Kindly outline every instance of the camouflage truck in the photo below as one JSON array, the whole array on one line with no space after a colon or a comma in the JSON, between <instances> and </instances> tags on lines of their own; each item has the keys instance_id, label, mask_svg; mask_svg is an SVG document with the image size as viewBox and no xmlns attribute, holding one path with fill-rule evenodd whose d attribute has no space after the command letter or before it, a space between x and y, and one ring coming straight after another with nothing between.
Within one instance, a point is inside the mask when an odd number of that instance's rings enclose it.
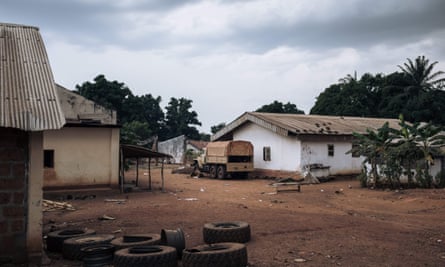
<instances>
[{"instance_id":1,"label":"camouflage truck","mask_svg":"<svg viewBox=\"0 0 445 267\"><path fill-rule=\"evenodd\" d=\"M198 157L194 162L194 170L192 176L198 170L204 173L208 173L210 177L214 178L223 179L227 176L241 178L247 178L249 172L253 171L253 145L247 141L235 140L237 141L224 141L210 142L206 147L203 154Z\"/></svg>"}]
</instances>

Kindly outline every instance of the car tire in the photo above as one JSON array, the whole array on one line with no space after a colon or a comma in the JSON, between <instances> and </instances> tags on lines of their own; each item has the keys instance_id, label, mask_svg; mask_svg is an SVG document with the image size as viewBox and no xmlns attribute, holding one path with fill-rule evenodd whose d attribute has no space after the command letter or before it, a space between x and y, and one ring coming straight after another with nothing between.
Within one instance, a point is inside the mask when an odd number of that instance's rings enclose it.
<instances>
[{"instance_id":1,"label":"car tire","mask_svg":"<svg viewBox=\"0 0 445 267\"><path fill-rule=\"evenodd\" d=\"M87 236L77 237L66 239L63 243L62 254L65 259L72 260L82 260L83 254L81 249L86 247L103 244L109 244L112 239L114 239L114 235L108 235L102 234L104 235L99 235Z\"/></svg>"},{"instance_id":2,"label":"car tire","mask_svg":"<svg viewBox=\"0 0 445 267\"><path fill-rule=\"evenodd\" d=\"M219 243L211 245L200 245L183 251L182 262L182 267L206 267L210 266L215 267L244 267L248 265L248 260L247 249L245 245L240 243Z\"/></svg>"},{"instance_id":3,"label":"car tire","mask_svg":"<svg viewBox=\"0 0 445 267\"><path fill-rule=\"evenodd\" d=\"M206 223L203 228L203 234L204 242L208 244L226 242L246 243L246 242L250 241L251 235L250 226L247 222L235 221L229 222L222 222Z\"/></svg>"},{"instance_id":4,"label":"car tire","mask_svg":"<svg viewBox=\"0 0 445 267\"><path fill-rule=\"evenodd\" d=\"M111 241L111 244L115 246L116 250L117 250L130 247L139 246L143 246L156 245L160 244L161 240L161 235L157 234L135 234L133 235L125 235L122 237L116 238Z\"/></svg>"},{"instance_id":5,"label":"car tire","mask_svg":"<svg viewBox=\"0 0 445 267\"><path fill-rule=\"evenodd\" d=\"M177 267L177 256L176 249L173 247L156 245L154 246L139 246L122 249L115 252L113 263L114 263L114 267L126 267L130 266L135 267L154 266L159 267Z\"/></svg>"},{"instance_id":6,"label":"car tire","mask_svg":"<svg viewBox=\"0 0 445 267\"><path fill-rule=\"evenodd\" d=\"M95 235L96 233L97 232L91 229L65 229L63 230L54 231L49 233L48 233L46 241L46 247L47 251L54 252L62 252L62 249L64 240L71 238L85 236Z\"/></svg>"}]
</instances>

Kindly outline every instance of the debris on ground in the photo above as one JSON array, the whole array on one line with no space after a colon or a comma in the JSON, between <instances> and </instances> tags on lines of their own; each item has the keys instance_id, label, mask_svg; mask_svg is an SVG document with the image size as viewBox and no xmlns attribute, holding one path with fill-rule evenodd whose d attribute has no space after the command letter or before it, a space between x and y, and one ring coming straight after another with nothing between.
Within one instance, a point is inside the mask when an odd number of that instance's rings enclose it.
<instances>
[{"instance_id":1,"label":"debris on ground","mask_svg":"<svg viewBox=\"0 0 445 267\"><path fill-rule=\"evenodd\" d=\"M115 202L119 204L125 203L126 201L126 199L105 199L104 202Z\"/></svg>"},{"instance_id":2,"label":"debris on ground","mask_svg":"<svg viewBox=\"0 0 445 267\"><path fill-rule=\"evenodd\" d=\"M115 220L115 218L110 216L104 215L100 217L99 216L98 220Z\"/></svg>"},{"instance_id":3,"label":"debris on ground","mask_svg":"<svg viewBox=\"0 0 445 267\"><path fill-rule=\"evenodd\" d=\"M42 202L43 207L43 211L50 211L63 210L67 210L72 211L76 210L72 205L67 202L62 202L47 200L44 199Z\"/></svg>"}]
</instances>

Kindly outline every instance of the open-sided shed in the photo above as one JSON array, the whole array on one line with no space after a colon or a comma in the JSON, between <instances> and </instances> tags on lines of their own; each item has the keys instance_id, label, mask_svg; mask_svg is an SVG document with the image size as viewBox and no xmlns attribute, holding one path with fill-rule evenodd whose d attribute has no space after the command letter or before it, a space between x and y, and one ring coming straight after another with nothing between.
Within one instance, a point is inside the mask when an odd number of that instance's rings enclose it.
<instances>
[{"instance_id":1,"label":"open-sided shed","mask_svg":"<svg viewBox=\"0 0 445 267\"><path fill-rule=\"evenodd\" d=\"M120 156L121 160L120 169L120 174L121 180L120 178L121 191L125 190L124 189L125 174L124 167L124 163L125 159L129 159L131 158L136 159L136 186L138 185L139 175L139 159L144 158L148 158L148 177L149 181L148 186L148 190L151 190L151 159L161 159L161 172L162 186L162 190L164 190L164 159L170 158L173 156L166 154L162 153L150 150L150 149L140 146L124 144L120 144Z\"/></svg>"}]
</instances>

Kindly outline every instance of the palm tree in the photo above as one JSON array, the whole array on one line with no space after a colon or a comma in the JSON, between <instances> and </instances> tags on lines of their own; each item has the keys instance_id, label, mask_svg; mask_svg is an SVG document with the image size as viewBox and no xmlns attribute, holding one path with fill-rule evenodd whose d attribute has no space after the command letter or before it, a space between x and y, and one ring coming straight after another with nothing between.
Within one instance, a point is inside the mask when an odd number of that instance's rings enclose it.
<instances>
[{"instance_id":1,"label":"palm tree","mask_svg":"<svg viewBox=\"0 0 445 267\"><path fill-rule=\"evenodd\" d=\"M409 84L408 91L417 94L421 92L427 92L431 90L437 89L441 87L445 81L445 78L436 79L445 72L441 71L433 72L433 68L438 62L436 61L430 64L429 60L424 57L426 56L418 56L413 63L412 59L407 58L408 62L402 66L398 65L398 66L405 75Z\"/></svg>"}]
</instances>

